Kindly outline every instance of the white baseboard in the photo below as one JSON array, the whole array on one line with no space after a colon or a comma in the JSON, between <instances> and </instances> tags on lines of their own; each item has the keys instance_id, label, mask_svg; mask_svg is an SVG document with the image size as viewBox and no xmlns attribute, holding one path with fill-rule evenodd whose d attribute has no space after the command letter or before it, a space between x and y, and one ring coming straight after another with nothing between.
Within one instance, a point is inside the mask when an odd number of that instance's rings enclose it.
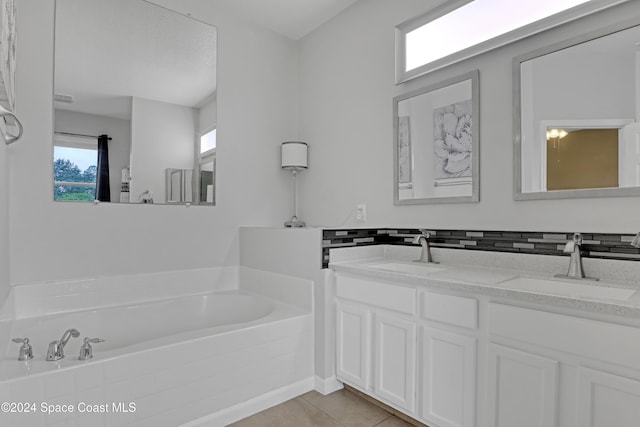
<instances>
[{"instance_id":1,"label":"white baseboard","mask_svg":"<svg viewBox=\"0 0 640 427\"><path fill-rule=\"evenodd\" d=\"M315 376L315 390L324 395L326 395L343 388L343 384L334 376L325 379L318 377L320 376Z\"/></svg>"},{"instance_id":2,"label":"white baseboard","mask_svg":"<svg viewBox=\"0 0 640 427\"><path fill-rule=\"evenodd\" d=\"M308 378L261 395L247 401L183 424L179 427L223 427L227 425L289 400L314 389L314 385L317 383L313 377Z\"/></svg>"}]
</instances>

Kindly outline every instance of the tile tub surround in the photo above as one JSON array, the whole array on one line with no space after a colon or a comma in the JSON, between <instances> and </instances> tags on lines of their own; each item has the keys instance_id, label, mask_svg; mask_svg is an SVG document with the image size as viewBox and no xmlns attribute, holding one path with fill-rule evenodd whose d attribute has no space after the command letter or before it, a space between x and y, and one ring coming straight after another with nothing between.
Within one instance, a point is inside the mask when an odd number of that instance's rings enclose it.
<instances>
[{"instance_id":1,"label":"tile tub surround","mask_svg":"<svg viewBox=\"0 0 640 427\"><path fill-rule=\"evenodd\" d=\"M428 229L435 232L430 239L431 246L435 248L465 249L469 250L546 255L563 255L564 244L572 238L573 232L543 232L460 230ZM335 248L383 244L392 245L413 245L413 237L419 233L419 229L403 228L374 228L370 229L323 229L322 254L323 269L328 267L330 249ZM634 248L630 244L636 234L612 234L583 232L582 257L593 258L640 261L640 248Z\"/></svg>"}]
</instances>

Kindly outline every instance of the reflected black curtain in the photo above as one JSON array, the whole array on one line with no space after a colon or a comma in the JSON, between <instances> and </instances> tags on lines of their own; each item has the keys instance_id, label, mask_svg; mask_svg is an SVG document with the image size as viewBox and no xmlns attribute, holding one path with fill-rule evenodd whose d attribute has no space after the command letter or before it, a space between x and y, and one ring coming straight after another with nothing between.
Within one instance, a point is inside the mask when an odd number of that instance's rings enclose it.
<instances>
[{"instance_id":1,"label":"reflected black curtain","mask_svg":"<svg viewBox=\"0 0 640 427\"><path fill-rule=\"evenodd\" d=\"M110 192L109 169L108 142L110 139L108 136L103 134L98 137L98 147L96 179L96 200L103 202L110 202Z\"/></svg>"}]
</instances>

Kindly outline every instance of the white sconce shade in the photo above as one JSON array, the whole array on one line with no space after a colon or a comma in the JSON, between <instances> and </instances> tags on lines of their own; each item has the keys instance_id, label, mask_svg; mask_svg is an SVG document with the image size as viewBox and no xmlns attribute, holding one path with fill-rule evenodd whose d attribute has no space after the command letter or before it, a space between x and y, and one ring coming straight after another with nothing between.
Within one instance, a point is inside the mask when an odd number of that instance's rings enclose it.
<instances>
[{"instance_id":1,"label":"white sconce shade","mask_svg":"<svg viewBox=\"0 0 640 427\"><path fill-rule=\"evenodd\" d=\"M283 142L281 147L282 147L281 167L288 169L306 169L308 166L308 159L307 155L308 151L308 147L306 143L294 141Z\"/></svg>"}]
</instances>

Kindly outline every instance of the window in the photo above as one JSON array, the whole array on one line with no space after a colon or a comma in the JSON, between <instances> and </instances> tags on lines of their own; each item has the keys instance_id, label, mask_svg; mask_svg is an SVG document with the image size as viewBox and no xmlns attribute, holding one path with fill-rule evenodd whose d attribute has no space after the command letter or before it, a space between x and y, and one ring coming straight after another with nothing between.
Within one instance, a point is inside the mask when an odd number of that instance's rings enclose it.
<instances>
[{"instance_id":1,"label":"window","mask_svg":"<svg viewBox=\"0 0 640 427\"><path fill-rule=\"evenodd\" d=\"M485 52L578 18L629 0L521 0L515 8L513 0L456 0L445 4L423 15L397 26L396 81L399 83L440 68Z\"/></svg>"},{"instance_id":2,"label":"window","mask_svg":"<svg viewBox=\"0 0 640 427\"><path fill-rule=\"evenodd\" d=\"M95 198L96 185L97 153L97 142L95 138L88 138L56 133L54 139L54 201L80 201L93 202Z\"/></svg>"}]
</instances>

